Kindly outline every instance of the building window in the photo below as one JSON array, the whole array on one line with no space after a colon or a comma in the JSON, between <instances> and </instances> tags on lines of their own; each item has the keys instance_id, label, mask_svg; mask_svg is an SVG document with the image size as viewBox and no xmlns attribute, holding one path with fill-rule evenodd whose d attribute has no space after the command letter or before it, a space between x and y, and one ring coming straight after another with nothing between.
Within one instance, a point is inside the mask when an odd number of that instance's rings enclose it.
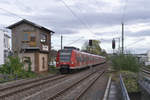
<instances>
[{"instance_id":1,"label":"building window","mask_svg":"<svg viewBox=\"0 0 150 100\"><path fill-rule=\"evenodd\" d=\"M41 34L41 40L39 40L43 43L45 43L47 38L48 37L44 34Z\"/></svg>"},{"instance_id":2,"label":"building window","mask_svg":"<svg viewBox=\"0 0 150 100\"><path fill-rule=\"evenodd\" d=\"M31 42L35 42L36 41L36 37L35 34L31 33L30 36L30 40Z\"/></svg>"},{"instance_id":3,"label":"building window","mask_svg":"<svg viewBox=\"0 0 150 100\"><path fill-rule=\"evenodd\" d=\"M4 62L6 62L8 55L8 51L4 50Z\"/></svg>"},{"instance_id":4,"label":"building window","mask_svg":"<svg viewBox=\"0 0 150 100\"><path fill-rule=\"evenodd\" d=\"M4 46L6 49L6 40L4 36Z\"/></svg>"},{"instance_id":5,"label":"building window","mask_svg":"<svg viewBox=\"0 0 150 100\"><path fill-rule=\"evenodd\" d=\"M42 64L43 70L45 67L45 59L46 58L42 57L42 62L43 60Z\"/></svg>"},{"instance_id":6,"label":"building window","mask_svg":"<svg viewBox=\"0 0 150 100\"><path fill-rule=\"evenodd\" d=\"M24 39L22 40L26 41L29 41L29 34L28 33L24 33Z\"/></svg>"}]
</instances>

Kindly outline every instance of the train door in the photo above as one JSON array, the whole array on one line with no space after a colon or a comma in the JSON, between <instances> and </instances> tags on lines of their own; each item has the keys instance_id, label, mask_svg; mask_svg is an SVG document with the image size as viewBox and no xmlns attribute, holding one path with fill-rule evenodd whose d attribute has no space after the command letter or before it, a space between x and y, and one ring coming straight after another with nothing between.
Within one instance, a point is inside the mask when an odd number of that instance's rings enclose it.
<instances>
[{"instance_id":1,"label":"train door","mask_svg":"<svg viewBox=\"0 0 150 100\"><path fill-rule=\"evenodd\" d=\"M76 66L79 66L79 54L77 53L75 53L76 62Z\"/></svg>"}]
</instances>

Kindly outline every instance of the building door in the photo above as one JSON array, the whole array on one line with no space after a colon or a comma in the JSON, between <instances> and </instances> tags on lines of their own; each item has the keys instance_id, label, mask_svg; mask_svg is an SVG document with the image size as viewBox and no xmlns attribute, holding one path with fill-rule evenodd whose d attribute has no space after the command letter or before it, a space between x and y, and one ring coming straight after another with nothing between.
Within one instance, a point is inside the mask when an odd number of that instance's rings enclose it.
<instances>
[{"instance_id":1,"label":"building door","mask_svg":"<svg viewBox=\"0 0 150 100\"><path fill-rule=\"evenodd\" d=\"M44 70L45 66L45 59L46 58L42 57L42 67Z\"/></svg>"}]
</instances>

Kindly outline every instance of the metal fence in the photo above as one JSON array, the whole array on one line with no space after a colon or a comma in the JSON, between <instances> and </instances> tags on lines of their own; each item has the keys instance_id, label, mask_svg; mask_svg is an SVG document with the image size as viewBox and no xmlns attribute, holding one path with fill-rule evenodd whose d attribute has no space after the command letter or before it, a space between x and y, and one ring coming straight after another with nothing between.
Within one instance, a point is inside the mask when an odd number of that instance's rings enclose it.
<instances>
[{"instance_id":1,"label":"metal fence","mask_svg":"<svg viewBox=\"0 0 150 100\"><path fill-rule=\"evenodd\" d=\"M143 89L145 89L150 95L150 69L149 69L145 67L143 67L142 69L141 67L141 72L139 74L139 81L138 82Z\"/></svg>"},{"instance_id":2,"label":"metal fence","mask_svg":"<svg viewBox=\"0 0 150 100\"><path fill-rule=\"evenodd\" d=\"M121 73L120 76L120 83L122 96L123 100L130 100L129 96L124 83Z\"/></svg>"},{"instance_id":3,"label":"metal fence","mask_svg":"<svg viewBox=\"0 0 150 100\"><path fill-rule=\"evenodd\" d=\"M12 77L12 75L0 74L0 83L3 83L9 81L16 80L20 79L16 76L18 75L16 75Z\"/></svg>"}]
</instances>

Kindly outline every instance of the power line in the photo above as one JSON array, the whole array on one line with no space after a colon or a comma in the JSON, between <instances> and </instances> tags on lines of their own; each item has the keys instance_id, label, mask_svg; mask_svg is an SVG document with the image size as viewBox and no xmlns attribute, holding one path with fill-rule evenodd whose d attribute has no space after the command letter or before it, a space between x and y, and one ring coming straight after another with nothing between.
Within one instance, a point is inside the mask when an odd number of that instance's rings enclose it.
<instances>
[{"instance_id":1,"label":"power line","mask_svg":"<svg viewBox=\"0 0 150 100\"><path fill-rule=\"evenodd\" d=\"M85 37L82 37L78 39L66 45L71 45L79 41Z\"/></svg>"},{"instance_id":2,"label":"power line","mask_svg":"<svg viewBox=\"0 0 150 100\"><path fill-rule=\"evenodd\" d=\"M91 32L91 33L95 34L94 33L91 29L92 27L88 22L88 21L84 15L81 16L83 17L82 20L84 19L86 21L83 21L89 29ZM82 9L79 7L77 5L76 8L78 8L81 13ZM72 0L72 1L73 1L74 0Z\"/></svg>"},{"instance_id":3,"label":"power line","mask_svg":"<svg viewBox=\"0 0 150 100\"><path fill-rule=\"evenodd\" d=\"M124 48L129 47L138 43L142 41L138 40L126 46L126 47ZM142 38L141 40L143 40Z\"/></svg>"},{"instance_id":4,"label":"power line","mask_svg":"<svg viewBox=\"0 0 150 100\"><path fill-rule=\"evenodd\" d=\"M71 13L74 17L76 17L79 22L85 26L86 29L87 27L87 30L91 33L93 33L89 28L87 25L87 24L84 23L76 14L66 3L64 0L61 0L62 2L65 6Z\"/></svg>"},{"instance_id":5,"label":"power line","mask_svg":"<svg viewBox=\"0 0 150 100\"><path fill-rule=\"evenodd\" d=\"M2 10L5 12L9 13L10 14L19 18L24 19L24 18L14 13L2 8L0 8Z\"/></svg>"}]
</instances>

